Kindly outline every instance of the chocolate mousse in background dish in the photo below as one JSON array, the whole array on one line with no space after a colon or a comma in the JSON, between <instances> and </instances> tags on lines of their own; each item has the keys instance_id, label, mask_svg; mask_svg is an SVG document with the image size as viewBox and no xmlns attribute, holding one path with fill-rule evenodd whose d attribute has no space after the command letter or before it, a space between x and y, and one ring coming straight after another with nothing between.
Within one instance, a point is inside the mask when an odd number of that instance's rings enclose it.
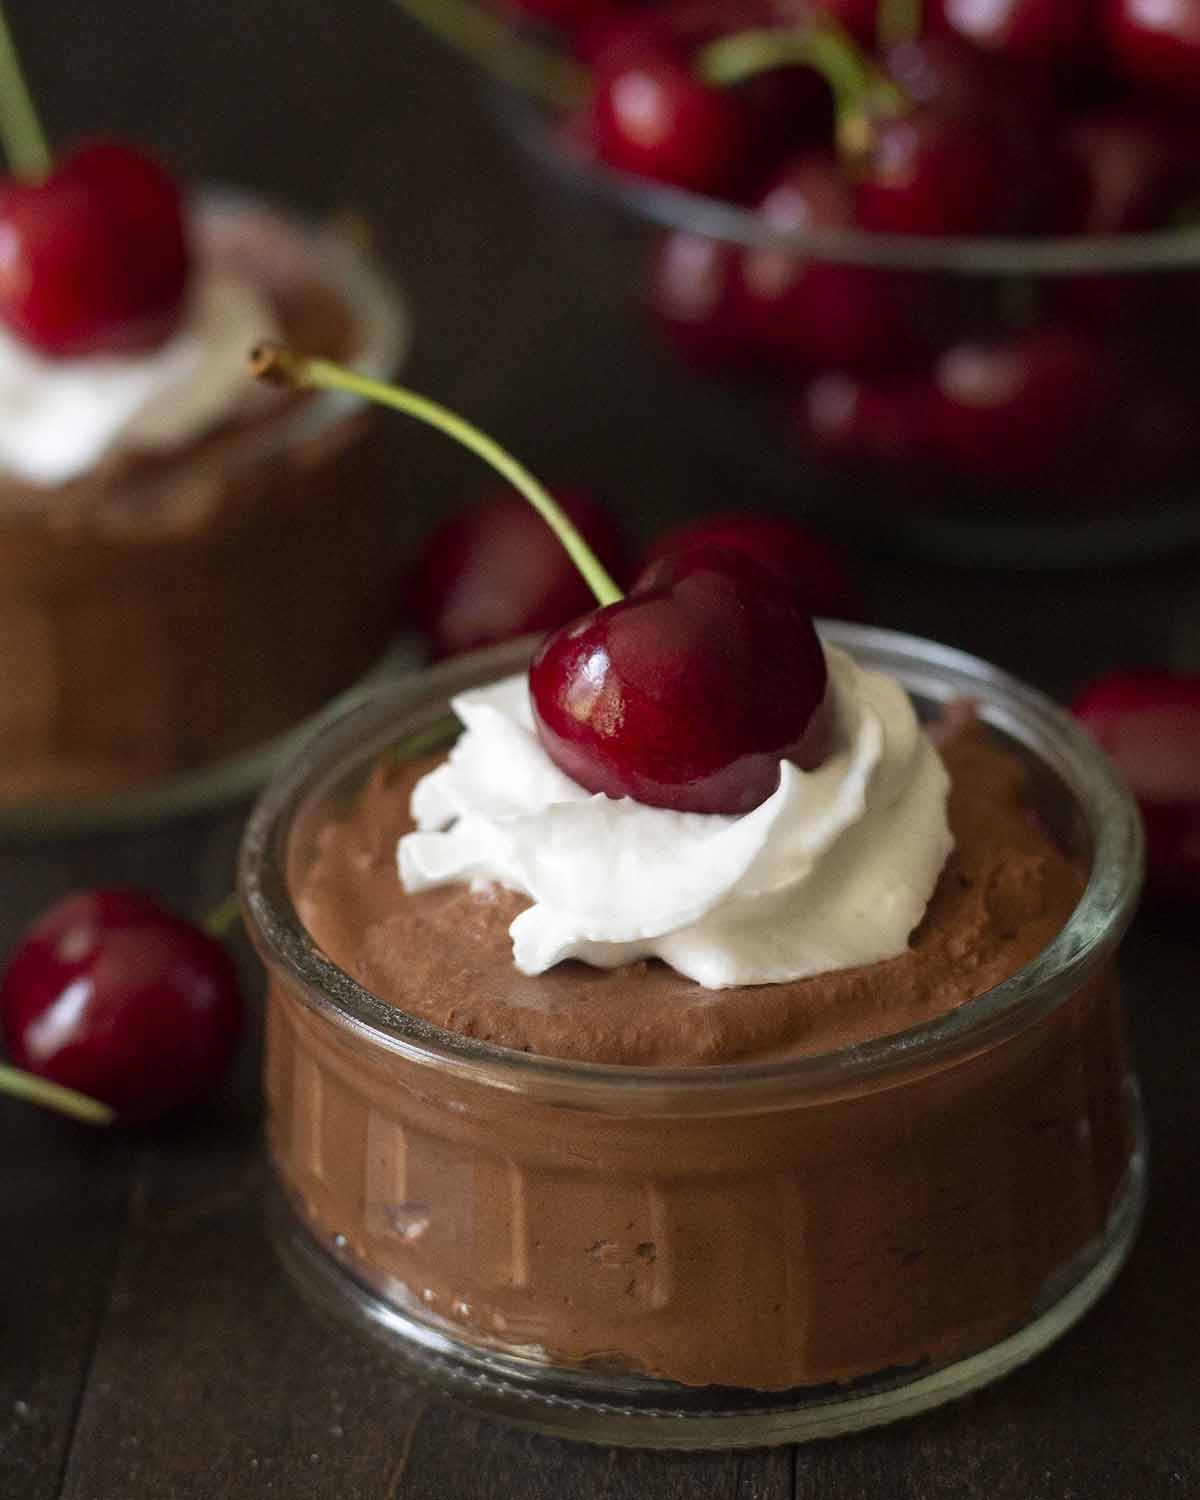
<instances>
[{"instance_id":1,"label":"chocolate mousse in background dish","mask_svg":"<svg viewBox=\"0 0 1200 1500\"><path fill-rule=\"evenodd\" d=\"M86 143L55 159L26 137L6 142L15 174L0 191L0 806L106 794L211 765L289 731L360 676L383 652L394 627L399 570L393 488L371 469L366 414L352 396L292 397L255 388L245 379L244 351L264 334L279 333L381 376L393 370L407 349L407 319L398 291L364 253L332 233L236 192L183 189L142 149L106 139Z\"/></svg>"},{"instance_id":2,"label":"chocolate mousse in background dish","mask_svg":"<svg viewBox=\"0 0 1200 1500\"><path fill-rule=\"evenodd\" d=\"M287 1264L318 1298L386 1340L421 1374L478 1406L554 1431L600 1440L698 1447L792 1440L888 1421L961 1394L1026 1360L1076 1320L1116 1276L1136 1229L1144 1187L1144 1147L1136 1086L1123 1050L1114 956L1140 887L1140 827L1130 797L1086 737L1040 695L961 652L866 627L825 624L819 641L786 580L710 546L650 565L622 599L600 567L587 572L601 607L550 636L530 663L528 642L446 664L331 725L268 789L247 830L240 883L251 932L268 967L267 1126L281 1194L279 1239ZM384 398L485 450L459 419L385 387ZM336 369L286 356L292 380L337 383Z\"/></svg>"}]
</instances>

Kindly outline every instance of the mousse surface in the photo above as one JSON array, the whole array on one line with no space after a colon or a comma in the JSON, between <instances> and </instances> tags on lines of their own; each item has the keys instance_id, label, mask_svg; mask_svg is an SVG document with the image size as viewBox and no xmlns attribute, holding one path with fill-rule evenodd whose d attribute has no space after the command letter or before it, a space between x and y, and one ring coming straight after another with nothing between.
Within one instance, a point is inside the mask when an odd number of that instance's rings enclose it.
<instances>
[{"instance_id":1,"label":"mousse surface","mask_svg":"<svg viewBox=\"0 0 1200 1500\"><path fill-rule=\"evenodd\" d=\"M320 947L366 988L414 1015L469 1036L548 1056L618 1064L701 1065L821 1052L899 1031L953 1008L1014 973L1052 940L1077 904L1084 882L1079 868L1052 840L1027 802L1024 767L974 723L952 731L941 750L953 781L948 815L956 844L908 953L886 962L773 985L707 991L655 960L604 971L571 961L532 979L513 966L508 926L526 903L523 897L494 886L475 893L464 885L406 894L397 878L396 841L412 827L408 812L412 787L433 762L379 766L347 820L323 827L297 889L299 911Z\"/></svg>"}]
</instances>

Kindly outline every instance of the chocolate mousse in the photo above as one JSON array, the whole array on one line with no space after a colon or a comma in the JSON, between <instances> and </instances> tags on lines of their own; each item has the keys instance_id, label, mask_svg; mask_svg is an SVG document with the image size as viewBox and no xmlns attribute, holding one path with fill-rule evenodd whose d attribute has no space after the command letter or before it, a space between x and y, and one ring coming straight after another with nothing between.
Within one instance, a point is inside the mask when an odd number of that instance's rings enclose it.
<instances>
[{"instance_id":1,"label":"chocolate mousse","mask_svg":"<svg viewBox=\"0 0 1200 1500\"><path fill-rule=\"evenodd\" d=\"M405 895L396 878L396 841L413 827L408 811L412 788L433 763L380 766L347 821L324 828L298 890L298 909L321 948L367 989L412 1013L452 1031L540 1055L607 1063L662 1066L706 1065L812 1054L893 1033L952 1009L1015 972L1057 934L1078 901L1084 880L1077 864L1056 846L1029 809L1022 766L975 728L955 734L942 749L952 780L949 816L956 844L909 952L891 961L786 983L713 991L701 988L656 960L605 971L569 961L532 980L513 967L508 926L528 902L493 884L480 891L457 885Z\"/></svg>"},{"instance_id":2,"label":"chocolate mousse","mask_svg":"<svg viewBox=\"0 0 1200 1500\"><path fill-rule=\"evenodd\" d=\"M396 555L390 487L378 478L364 439L368 420L363 412L306 396L269 398L247 381L247 398L180 448L111 451L84 473L60 483L38 484L10 472L0 482L0 801L94 793L141 783L212 762L288 730L356 678L383 649L393 620ZM323 354L388 367L399 353L401 330L393 295L359 254L248 200L203 201L192 225L197 270L241 277L264 295L283 334Z\"/></svg>"},{"instance_id":3,"label":"chocolate mousse","mask_svg":"<svg viewBox=\"0 0 1200 1500\"><path fill-rule=\"evenodd\" d=\"M1085 882L1080 863L1057 845L1032 807L1023 761L974 724L951 734L942 751L952 779L949 820L957 843L908 953L878 964L777 985L707 991L655 961L602 972L571 962L532 978L515 971L506 927L524 903L506 891L458 887L406 894L396 878L396 839L408 829L408 794L428 765L379 765L345 816L300 821L290 844L289 881L298 912L321 950L375 995L441 1028L545 1058L674 1069L637 1085L639 1067L528 1081L428 1066L345 1026L274 974L268 1016L268 1082L272 1155L301 1220L367 1288L459 1346L566 1369L771 1392L909 1375L977 1353L1031 1322L1095 1257L1121 1192L1132 1143L1116 986L1109 966L1019 1028L940 1059L917 1050L877 1072L760 1075L736 1065L808 1060L945 1015L1034 959L1070 918Z\"/></svg>"}]
</instances>

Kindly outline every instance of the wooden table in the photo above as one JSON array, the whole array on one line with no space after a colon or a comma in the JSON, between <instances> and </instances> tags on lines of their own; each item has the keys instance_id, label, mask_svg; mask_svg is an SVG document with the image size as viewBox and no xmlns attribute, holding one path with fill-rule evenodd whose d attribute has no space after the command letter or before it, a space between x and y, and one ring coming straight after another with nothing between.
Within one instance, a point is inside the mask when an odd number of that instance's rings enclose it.
<instances>
[{"instance_id":1,"label":"wooden table","mask_svg":"<svg viewBox=\"0 0 1200 1500\"><path fill-rule=\"evenodd\" d=\"M1116 1288L1078 1330L1024 1372L956 1407L888 1431L799 1450L687 1456L610 1451L548 1440L466 1415L393 1373L384 1355L317 1320L284 1281L265 1235L257 1044L246 1045L230 1093L187 1125L144 1136L94 1135L10 1102L0 1103L0 1494L26 1500L354 1497L489 1497L886 1500L1169 1500L1200 1493L1200 1116L1196 1100L1200 942L1186 920L1145 919L1130 937L1125 964L1130 1025L1148 1099L1154 1151L1153 1189L1144 1235ZM628 226L541 183L497 130L468 69L419 35L382 0L254 0L253 4L135 0L50 14L32 0L9 3L49 129L62 141L102 125L149 138L193 176L235 181L319 214L347 205L369 209L383 251L401 269L419 312L412 380L485 423L548 477L567 476L629 501L643 532L685 511L724 505L747 490L739 462L704 450L685 385L643 341L627 293L623 254L636 238ZM1072 577L957 572L874 557L862 567L875 619L973 649L1058 693L1117 661L1200 662L1200 611L1194 562ZM432 513L482 484L468 462L434 436L395 430L397 512L414 535ZM169 837L122 850L119 867L198 905L229 879L223 861L180 872ZM97 877L97 848L68 842L29 854L30 867L66 888ZM0 896L0 954L14 938L28 896L12 879ZM243 953L250 991L259 994L252 958Z\"/></svg>"}]
</instances>

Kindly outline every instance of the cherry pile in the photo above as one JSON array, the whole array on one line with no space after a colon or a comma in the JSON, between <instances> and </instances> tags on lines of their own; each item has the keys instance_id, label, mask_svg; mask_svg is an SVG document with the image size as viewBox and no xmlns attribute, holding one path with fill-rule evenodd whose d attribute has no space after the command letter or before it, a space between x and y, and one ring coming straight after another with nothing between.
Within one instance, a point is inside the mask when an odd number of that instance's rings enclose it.
<instances>
[{"instance_id":1,"label":"cherry pile","mask_svg":"<svg viewBox=\"0 0 1200 1500\"><path fill-rule=\"evenodd\" d=\"M587 70L588 86L564 133L571 149L615 170L741 205L778 231L855 231L901 237L1120 236L1200 222L1200 0L1147 5L1136 0L914 0L504 0L505 7L545 25ZM646 290L657 324L688 360L725 375L740 371L789 394L790 431L802 448L842 472L887 473L890 492L930 495L967 481L1034 509L1120 504L1131 490L1168 483L1200 461L1200 366L1192 333L1200 298L1195 275L1080 273L1040 278L911 272L742 246L679 229L662 237L649 268Z\"/></svg>"}]
</instances>

